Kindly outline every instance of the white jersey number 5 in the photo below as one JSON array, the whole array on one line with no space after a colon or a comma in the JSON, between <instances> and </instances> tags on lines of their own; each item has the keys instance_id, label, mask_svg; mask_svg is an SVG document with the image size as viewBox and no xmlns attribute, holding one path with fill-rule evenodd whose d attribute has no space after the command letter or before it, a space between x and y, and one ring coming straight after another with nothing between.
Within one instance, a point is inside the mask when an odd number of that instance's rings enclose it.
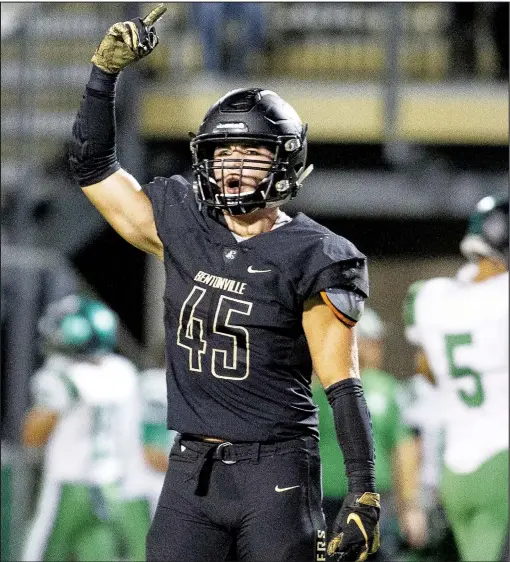
<instances>
[{"instance_id":1,"label":"white jersey number 5","mask_svg":"<svg viewBox=\"0 0 510 562\"><path fill-rule=\"evenodd\" d=\"M457 378L471 377L473 382L473 389L470 393L463 389L459 389L458 393L462 400L470 407L479 407L483 402L485 397L480 373L475 371L469 367L464 365L458 365L455 360L455 349L459 346L472 345L472 336L467 332L462 334L451 334L445 335L445 340L449 371L450 377Z\"/></svg>"}]
</instances>

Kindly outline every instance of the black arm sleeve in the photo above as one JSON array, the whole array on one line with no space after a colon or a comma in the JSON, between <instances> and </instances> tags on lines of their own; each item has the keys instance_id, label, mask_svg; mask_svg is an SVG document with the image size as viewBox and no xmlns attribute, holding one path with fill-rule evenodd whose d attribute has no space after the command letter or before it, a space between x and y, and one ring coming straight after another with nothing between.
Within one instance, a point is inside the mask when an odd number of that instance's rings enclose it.
<instances>
[{"instance_id":1,"label":"black arm sleeve","mask_svg":"<svg viewBox=\"0 0 510 562\"><path fill-rule=\"evenodd\" d=\"M342 450L348 482L349 491L354 493L375 492L375 459L373 438L370 414L364 397L362 385L360 379L350 378L332 384L326 391L329 403L332 407L338 441Z\"/></svg>"},{"instance_id":2,"label":"black arm sleeve","mask_svg":"<svg viewBox=\"0 0 510 562\"><path fill-rule=\"evenodd\" d=\"M69 163L74 176L82 188L105 179L121 168L116 156L115 135L115 88L118 74L107 74L94 65L86 89L78 113L73 125L72 136L69 153Z\"/></svg>"}]
</instances>

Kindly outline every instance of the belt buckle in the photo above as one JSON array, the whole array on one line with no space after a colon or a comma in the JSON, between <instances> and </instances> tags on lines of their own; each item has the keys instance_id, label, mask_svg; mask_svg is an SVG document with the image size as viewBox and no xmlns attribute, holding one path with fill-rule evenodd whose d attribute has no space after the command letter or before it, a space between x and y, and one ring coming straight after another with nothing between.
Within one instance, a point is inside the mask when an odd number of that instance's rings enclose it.
<instances>
[{"instance_id":1,"label":"belt buckle","mask_svg":"<svg viewBox=\"0 0 510 562\"><path fill-rule=\"evenodd\" d=\"M234 445L230 442L223 442L219 444L216 449L218 451L220 451L220 449ZM220 456L220 460L225 464L230 465L230 464L234 464L238 461L234 460L225 460Z\"/></svg>"}]
</instances>

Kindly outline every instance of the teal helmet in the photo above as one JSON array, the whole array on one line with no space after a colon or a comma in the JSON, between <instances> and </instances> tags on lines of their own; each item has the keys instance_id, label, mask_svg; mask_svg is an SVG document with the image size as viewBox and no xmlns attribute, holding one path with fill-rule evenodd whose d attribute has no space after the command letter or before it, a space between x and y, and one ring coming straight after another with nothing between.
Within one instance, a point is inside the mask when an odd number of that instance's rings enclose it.
<instances>
[{"instance_id":1,"label":"teal helmet","mask_svg":"<svg viewBox=\"0 0 510 562\"><path fill-rule=\"evenodd\" d=\"M470 217L467 231L460 245L461 252L469 261L475 261L481 257L494 257L508 264L509 250L509 204L508 195L503 196L487 196L480 200Z\"/></svg>"},{"instance_id":2,"label":"teal helmet","mask_svg":"<svg viewBox=\"0 0 510 562\"><path fill-rule=\"evenodd\" d=\"M38 325L38 330L46 349L71 354L87 354L104 353L112 351L116 345L118 324L117 316L102 302L79 295L70 295L49 305L40 319Z\"/></svg>"}]
</instances>

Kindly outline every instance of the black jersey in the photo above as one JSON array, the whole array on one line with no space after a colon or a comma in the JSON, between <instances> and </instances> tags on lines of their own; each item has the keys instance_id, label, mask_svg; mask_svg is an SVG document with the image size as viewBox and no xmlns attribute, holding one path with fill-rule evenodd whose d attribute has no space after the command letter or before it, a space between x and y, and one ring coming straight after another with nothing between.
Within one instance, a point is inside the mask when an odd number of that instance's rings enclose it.
<instances>
[{"instance_id":1,"label":"black jersey","mask_svg":"<svg viewBox=\"0 0 510 562\"><path fill-rule=\"evenodd\" d=\"M312 363L302 325L303 303L310 297L327 288L340 287L358 294L362 298L368 297L368 281L365 256L351 243L300 213L291 221L269 232L238 242L222 222L214 217L214 211L198 207L190 184L179 175L168 178L157 178L143 188L151 200L158 234L163 243L166 283L164 296L167 374L168 427L179 432L205 435L237 442L279 440L306 435L318 436L316 408L312 400L310 386Z\"/></svg>"}]
</instances>

